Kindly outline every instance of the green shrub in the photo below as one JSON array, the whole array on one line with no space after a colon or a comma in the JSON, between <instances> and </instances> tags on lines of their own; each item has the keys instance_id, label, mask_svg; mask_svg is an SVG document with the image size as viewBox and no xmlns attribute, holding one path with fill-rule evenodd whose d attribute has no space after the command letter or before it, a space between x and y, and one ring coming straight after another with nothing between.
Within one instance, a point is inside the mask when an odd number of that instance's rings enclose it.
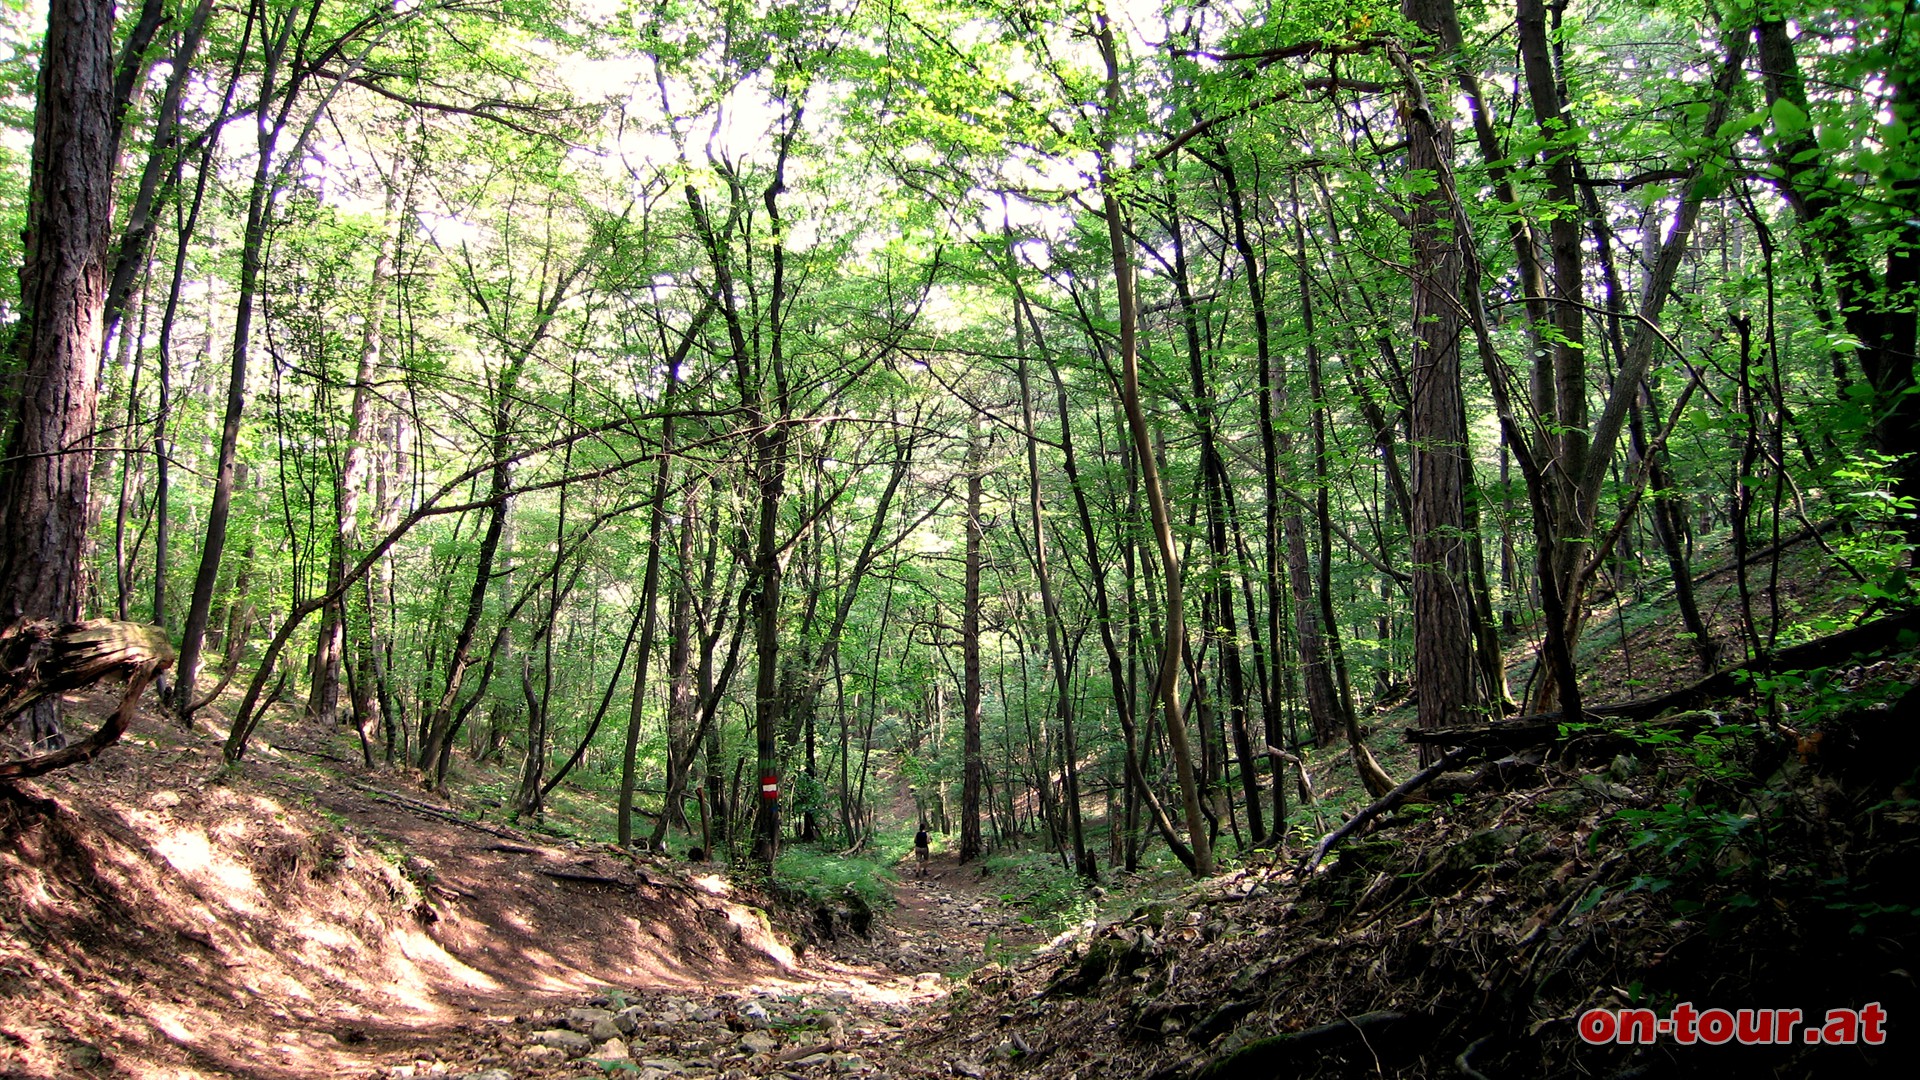
<instances>
[{"instance_id":1,"label":"green shrub","mask_svg":"<svg viewBox=\"0 0 1920 1080\"><path fill-rule=\"evenodd\" d=\"M1077 875L1063 865L1054 854L1048 851L1016 850L995 854L984 860L983 869L994 878L994 887L1002 901L1023 909L1023 917L1029 922L1056 930L1082 919L1092 911L1093 905Z\"/></svg>"},{"instance_id":2,"label":"green shrub","mask_svg":"<svg viewBox=\"0 0 1920 1080\"><path fill-rule=\"evenodd\" d=\"M897 879L892 867L885 859L885 849L844 855L811 846L790 845L781 852L776 867L776 878L782 888L815 903L829 903L855 896L871 910L887 910L893 905L892 885Z\"/></svg>"}]
</instances>

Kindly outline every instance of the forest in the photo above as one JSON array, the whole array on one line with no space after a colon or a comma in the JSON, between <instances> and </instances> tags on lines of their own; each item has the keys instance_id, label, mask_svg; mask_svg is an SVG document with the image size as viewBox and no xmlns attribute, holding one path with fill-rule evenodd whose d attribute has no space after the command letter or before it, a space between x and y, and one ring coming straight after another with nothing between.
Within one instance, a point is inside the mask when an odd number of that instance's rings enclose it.
<instances>
[{"instance_id":1,"label":"forest","mask_svg":"<svg viewBox=\"0 0 1920 1080\"><path fill-rule=\"evenodd\" d=\"M1245 897L1360 873L1330 906L1439 940L1442 901L1388 895L1462 843L1553 818L1513 791L1556 783L1602 805L1568 835L1545 921L1705 919L1699 987L1763 933L1846 942L1833 986L1886 985L1896 1045L1916 912L1892 869L1920 843L1913 791L1919 529L1920 9L1912 0L1297 0L1293 3L1049 0L10 0L0 12L0 261L21 271L0 281L0 671L10 727L0 775L68 799L117 756L204 742L207 783L251 783L303 745L339 788L652 866L707 860L766 903L892 904L820 874L913 874L905 835L932 832L937 865L1008 901L1044 896L1054 929L1091 917L1046 991L1099 999L1173 932L1124 918L1134 902L1246 880ZM1337 1015L1251 1004L1210 1032L1171 970L1118 1008L1170 1058L1083 1074L1274 1075L1311 1051L1323 1075L1474 1075L1499 1053L1513 1075L1576 1075L1520 1038L1366 1004ZM1568 951L1561 975L1638 997L1652 945L1604 970ZM961 1075L1066 1075L1066 1058L1020 1046ZM1758 1006L1803 970L1788 963L1709 1004ZM129 681L90 721L70 695L111 667ZM1366 1060L1343 1032L1418 1045L1410 1064ZM1622 1049L1592 1075L1664 1075ZM1568 994L1532 952L1527 994ZM1485 865L1548 858L1509 836ZM1801 1055L1777 1075L1826 1075L1834 1061Z\"/></svg>"}]
</instances>

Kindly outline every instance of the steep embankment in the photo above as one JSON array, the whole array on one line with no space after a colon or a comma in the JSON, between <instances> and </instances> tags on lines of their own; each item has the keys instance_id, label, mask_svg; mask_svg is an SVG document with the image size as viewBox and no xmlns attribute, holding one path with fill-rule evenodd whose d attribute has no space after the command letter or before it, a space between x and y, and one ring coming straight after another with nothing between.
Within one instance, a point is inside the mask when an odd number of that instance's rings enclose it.
<instances>
[{"instance_id":1,"label":"steep embankment","mask_svg":"<svg viewBox=\"0 0 1920 1080\"><path fill-rule=\"evenodd\" d=\"M388 1055L387 1077L442 1067L454 1075L523 1078L574 1078L586 1071L632 1071L643 1080L713 1077L881 1077L951 1075L948 1059L928 1054L946 1036L949 1012L971 991L954 992L946 972L971 970L982 962L983 950L1020 950L1037 944L1041 933L990 892L977 869L939 860L925 878L908 868L895 888L897 907L857 931L836 922L831 937L813 932L802 963L783 978L700 989L626 988L537 1005L508 1023L492 1024L476 1036L418 1048L419 1061L409 1060L406 1051Z\"/></svg>"},{"instance_id":2,"label":"steep embankment","mask_svg":"<svg viewBox=\"0 0 1920 1080\"><path fill-rule=\"evenodd\" d=\"M445 1046L547 1000L572 999L594 986L702 987L790 977L792 957L757 909L729 900L724 884L660 861L628 858L609 848L553 843L470 822L426 801L332 775L319 757L283 746L240 768L222 768L211 732L186 733L144 716L130 741L88 766L0 792L0 1073L25 1076L106 1075L308 1076L369 1074L408 1049Z\"/></svg>"},{"instance_id":3,"label":"steep embankment","mask_svg":"<svg viewBox=\"0 0 1920 1080\"><path fill-rule=\"evenodd\" d=\"M1845 666L1815 695L1795 695L1797 737L1772 727L1733 703L1614 731L1598 725L1438 782L1428 801L1400 810L1372 835L1346 845L1326 870L1309 876L1292 860L1219 878L1177 905L1149 907L1076 943L1066 955L974 975L970 1000L924 1054L958 1072L995 1075L1204 1077L1357 1076L1575 1077L1908 1075L1920 1001L1912 960L1920 943L1910 872L1920 854L1920 809L1911 786L1920 758L1920 690L1911 658ZM1817 1028L1832 1009L1880 1004L1888 1018L1884 1045L1807 1045L1803 1024L1790 1046L1682 1045L1669 1035L1648 1046L1586 1045L1574 1024L1590 1008L1648 1007L1662 1018L1683 1001L1698 1009L1797 1009Z\"/></svg>"}]
</instances>

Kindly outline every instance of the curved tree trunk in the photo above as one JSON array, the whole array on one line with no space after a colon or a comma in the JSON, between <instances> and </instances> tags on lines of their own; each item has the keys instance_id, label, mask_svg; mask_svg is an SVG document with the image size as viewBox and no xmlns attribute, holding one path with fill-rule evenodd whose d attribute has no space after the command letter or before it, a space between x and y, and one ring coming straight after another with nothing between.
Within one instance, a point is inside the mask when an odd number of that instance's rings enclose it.
<instances>
[{"instance_id":1,"label":"curved tree trunk","mask_svg":"<svg viewBox=\"0 0 1920 1080\"><path fill-rule=\"evenodd\" d=\"M1165 641L1157 682L1185 810L1196 877L1212 876L1214 867L1211 842L1202 810L1191 745L1179 695L1180 666L1185 649L1182 573L1166 501L1140 397L1137 340L1137 302L1123 214L1115 187L1117 178L1104 171L1112 168L1111 146L1103 157L1101 192L1117 292L1122 370L1121 400L1140 466L1165 582ZM1096 16L1095 34L1106 65L1106 101L1109 117L1119 109L1120 89L1117 47L1109 20L1102 14Z\"/></svg>"}]
</instances>

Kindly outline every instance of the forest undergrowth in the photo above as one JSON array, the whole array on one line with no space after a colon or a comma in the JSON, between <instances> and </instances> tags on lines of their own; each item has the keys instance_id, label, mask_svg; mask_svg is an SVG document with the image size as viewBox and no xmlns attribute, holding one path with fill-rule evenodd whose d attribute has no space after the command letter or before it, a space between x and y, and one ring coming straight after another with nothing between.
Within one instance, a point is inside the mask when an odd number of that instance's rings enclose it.
<instances>
[{"instance_id":1,"label":"forest undergrowth","mask_svg":"<svg viewBox=\"0 0 1920 1080\"><path fill-rule=\"evenodd\" d=\"M1914 799L1914 764L1920 760L1920 670L1908 635L1884 657L1753 681L1752 694L1645 722L1562 726L1554 738L1441 777L1313 873L1296 851L1216 879L1175 901L1151 903L1067 945L1065 955L975 972L961 991L944 1047L957 1061L1018 1035L1011 1072L1048 1077L1119 1075L1204 1078L1294 1076L1638 1077L1679 1075L1834 1076L1900 1072L1896 1018L1885 1046L1791 1046L1586 1044L1575 1026L1588 1009L1648 1008L1662 1018L1683 1001L1697 1009L1798 1009L1818 1027L1830 1010L1879 1003L1889 1017L1911 1016L1920 1003L1911 966L1920 925L1906 870L1920 851L1920 803Z\"/></svg>"}]
</instances>

